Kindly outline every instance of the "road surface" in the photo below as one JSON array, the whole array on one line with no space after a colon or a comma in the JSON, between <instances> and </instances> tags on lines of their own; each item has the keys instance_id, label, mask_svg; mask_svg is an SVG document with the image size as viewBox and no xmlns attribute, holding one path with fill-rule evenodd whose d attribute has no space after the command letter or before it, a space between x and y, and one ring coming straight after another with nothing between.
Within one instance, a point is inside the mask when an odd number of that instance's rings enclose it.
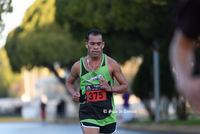
<instances>
[{"instance_id":1,"label":"road surface","mask_svg":"<svg viewBox=\"0 0 200 134\"><path fill-rule=\"evenodd\" d=\"M0 133L5 134L82 134L81 128L80 128L79 124L64 124L52 122L44 122L46 123L38 122L9 122L7 123L0 123ZM159 132L145 132L141 131L125 130L118 128L116 134L171 134L173 133Z\"/></svg>"}]
</instances>

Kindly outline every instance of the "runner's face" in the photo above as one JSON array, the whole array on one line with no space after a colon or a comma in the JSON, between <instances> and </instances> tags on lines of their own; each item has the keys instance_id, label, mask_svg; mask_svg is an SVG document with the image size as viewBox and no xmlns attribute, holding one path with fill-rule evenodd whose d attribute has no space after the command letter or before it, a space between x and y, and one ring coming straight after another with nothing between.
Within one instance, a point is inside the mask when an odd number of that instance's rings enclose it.
<instances>
[{"instance_id":1,"label":"runner's face","mask_svg":"<svg viewBox=\"0 0 200 134\"><path fill-rule=\"evenodd\" d=\"M99 58L97 57L101 56L102 52L103 52L103 48L105 44L102 40L102 36L101 35L97 35L95 36L91 34L90 33L88 42L84 43L86 44L87 47L88 45L88 51L89 55L90 55L94 58Z\"/></svg>"}]
</instances>

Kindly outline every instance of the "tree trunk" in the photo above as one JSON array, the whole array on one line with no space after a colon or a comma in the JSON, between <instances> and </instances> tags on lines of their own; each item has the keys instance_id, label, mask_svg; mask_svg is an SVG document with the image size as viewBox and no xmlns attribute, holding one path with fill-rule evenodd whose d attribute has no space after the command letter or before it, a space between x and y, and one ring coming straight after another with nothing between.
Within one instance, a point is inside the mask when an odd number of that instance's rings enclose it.
<instances>
[{"instance_id":1,"label":"tree trunk","mask_svg":"<svg viewBox=\"0 0 200 134\"><path fill-rule=\"evenodd\" d=\"M161 120L168 120L169 116L168 112L169 104L170 101L168 97L164 96L163 95L160 99L160 110Z\"/></svg>"},{"instance_id":2,"label":"tree trunk","mask_svg":"<svg viewBox=\"0 0 200 134\"><path fill-rule=\"evenodd\" d=\"M155 118L155 110L152 109L150 103L150 99L142 99L142 101L145 106L145 107L149 114L151 120L154 120Z\"/></svg>"},{"instance_id":3,"label":"tree trunk","mask_svg":"<svg viewBox=\"0 0 200 134\"><path fill-rule=\"evenodd\" d=\"M176 113L177 115L179 120L187 120L186 106L186 100L185 99L181 99L180 101L180 98L176 108Z\"/></svg>"}]
</instances>

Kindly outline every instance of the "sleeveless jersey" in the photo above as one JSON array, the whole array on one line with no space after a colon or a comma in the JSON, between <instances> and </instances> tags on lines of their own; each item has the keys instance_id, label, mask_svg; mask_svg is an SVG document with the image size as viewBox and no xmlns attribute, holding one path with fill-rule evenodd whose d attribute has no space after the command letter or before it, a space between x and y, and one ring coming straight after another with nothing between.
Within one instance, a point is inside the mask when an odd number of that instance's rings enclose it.
<instances>
[{"instance_id":1,"label":"sleeveless jersey","mask_svg":"<svg viewBox=\"0 0 200 134\"><path fill-rule=\"evenodd\" d=\"M109 84L111 86L113 85L113 81L111 77L110 76L109 71L107 65L107 58L106 54L103 54L103 56L101 64L99 68L93 72L87 69L84 63L83 56L80 60L80 75L79 73L80 81L80 96L79 103L80 101L79 114L79 118L80 122L87 122L95 124L100 126L104 126L108 124L115 123L117 120L115 113L115 108L114 104L113 93L111 92L106 92L104 89L100 88L100 84L99 80L103 77Z\"/></svg>"}]
</instances>

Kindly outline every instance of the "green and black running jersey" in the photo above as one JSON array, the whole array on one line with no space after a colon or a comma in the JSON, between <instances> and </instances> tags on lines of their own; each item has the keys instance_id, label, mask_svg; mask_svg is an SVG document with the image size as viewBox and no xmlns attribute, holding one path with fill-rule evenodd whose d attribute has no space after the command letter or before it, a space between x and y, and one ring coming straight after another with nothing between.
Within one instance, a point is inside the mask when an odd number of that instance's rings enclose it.
<instances>
[{"instance_id":1,"label":"green and black running jersey","mask_svg":"<svg viewBox=\"0 0 200 134\"><path fill-rule=\"evenodd\" d=\"M100 79L103 77L109 84L111 86L113 85L113 81L111 77L110 76L107 64L107 57L104 53L103 55L102 62L99 68L93 72L87 69L84 63L83 56L80 60L80 94L80 98L79 102L80 102L79 112L79 116L80 122L87 122L95 124L101 126L105 126L105 125L113 123L117 121L115 113L115 109L114 102L113 93L111 92L106 92L104 89L100 88Z\"/></svg>"}]
</instances>

